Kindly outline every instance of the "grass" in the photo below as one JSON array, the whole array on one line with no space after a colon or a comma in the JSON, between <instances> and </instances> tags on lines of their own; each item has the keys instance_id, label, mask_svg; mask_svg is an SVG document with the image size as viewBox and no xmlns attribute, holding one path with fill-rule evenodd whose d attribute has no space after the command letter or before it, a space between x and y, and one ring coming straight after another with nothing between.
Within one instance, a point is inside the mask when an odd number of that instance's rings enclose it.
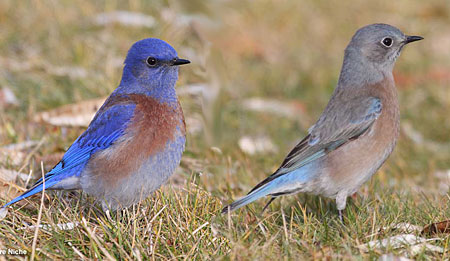
<instances>
[{"instance_id":1,"label":"grass","mask_svg":"<svg viewBox=\"0 0 450 261\"><path fill-rule=\"evenodd\" d=\"M382 229L403 223L422 226L450 218L449 181L435 174L450 170L450 117L450 53L448 47L450 39L450 7L442 1L413 2L407 1L310 1L151 1L8 1L0 1L0 86L10 88L18 98L18 106L0 107L0 145L4 146L29 140L41 141L40 146L0 156L0 168L20 171L40 177L42 160L47 171L84 129L53 126L32 121L36 113L93 98L107 96L118 84L126 51L134 41L148 37L164 38L177 49L181 57L190 59L192 64L181 69L179 83L181 91L188 83L205 85L204 95L192 94L179 95L189 129L187 146L182 163L171 181L153 196L134 208L105 216L91 198L79 192L49 193L45 198L40 224L51 225L52 229L40 228L35 238L35 229L21 229L37 223L40 205L40 195L14 206L0 223L0 249L22 249L28 251L26 256L5 256L9 258L30 257L36 239L36 258L41 259L204 259L356 259L375 259L386 254L425 260L449 260L450 236L445 233L423 237L440 239L429 243L443 248L444 253L423 250L413 254L410 247L372 249L365 253L357 245L406 233L397 229ZM379 172L359 190L359 195L349 200L344 225L339 221L334 202L321 197L302 195L279 198L261 215L261 210L267 200L260 200L228 216L219 215L223 205L241 196L277 168L286 154L321 114L336 83L345 46L356 29L372 22L383 22L396 25L407 33L422 35L426 40L407 47L397 63L394 73L399 91L402 117L402 133L394 153ZM155 17L154 27L130 27L119 24L95 25L94 18L98 13L125 10L144 13ZM290 118L270 113L260 113L243 109L242 102L253 97L272 99L297 106L298 114ZM248 155L239 148L238 141L243 136L267 136L277 147L277 151ZM0 198L10 199L25 187L25 182L18 180L0 185ZM69 230L56 229L57 225L77 221L79 226ZM86 74L75 74L80 69ZM69 68L63 74L60 68Z\"/></svg>"}]
</instances>

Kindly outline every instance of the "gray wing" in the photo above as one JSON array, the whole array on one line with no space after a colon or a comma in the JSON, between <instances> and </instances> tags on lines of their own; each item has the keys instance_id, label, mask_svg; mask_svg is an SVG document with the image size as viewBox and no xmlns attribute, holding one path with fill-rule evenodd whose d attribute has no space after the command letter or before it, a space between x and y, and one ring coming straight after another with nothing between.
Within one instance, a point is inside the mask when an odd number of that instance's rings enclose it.
<instances>
[{"instance_id":1,"label":"gray wing","mask_svg":"<svg viewBox=\"0 0 450 261\"><path fill-rule=\"evenodd\" d=\"M380 99L375 97L358 97L349 100L343 104L339 104L339 107L328 106L315 125L310 128L309 133L302 141L298 143L285 159L278 170L255 187L252 191L278 177L301 167L321 157L338 148L348 142L356 139L363 134L367 132L382 112L382 104Z\"/></svg>"}]
</instances>

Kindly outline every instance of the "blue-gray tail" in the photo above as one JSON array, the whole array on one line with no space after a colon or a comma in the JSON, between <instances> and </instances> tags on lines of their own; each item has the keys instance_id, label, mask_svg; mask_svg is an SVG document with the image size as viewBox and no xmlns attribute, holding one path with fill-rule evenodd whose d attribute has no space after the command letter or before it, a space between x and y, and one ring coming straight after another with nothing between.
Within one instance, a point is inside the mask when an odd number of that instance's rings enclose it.
<instances>
[{"instance_id":1,"label":"blue-gray tail","mask_svg":"<svg viewBox=\"0 0 450 261\"><path fill-rule=\"evenodd\" d=\"M45 189L77 189L78 185L73 180L71 183L65 182L64 187L61 186L60 182L68 178L72 177L78 173L80 169L84 167L84 165L76 165L70 168L63 168L62 160L49 172L45 176ZM15 198L11 201L6 204L0 208L4 208L26 198L43 191L44 187L44 181L42 177L29 189L21 195Z\"/></svg>"},{"instance_id":2,"label":"blue-gray tail","mask_svg":"<svg viewBox=\"0 0 450 261\"><path fill-rule=\"evenodd\" d=\"M286 173L280 175L276 172L272 175L268 177L257 185L244 197L236 201L225 207L222 211L222 213L226 213L240 208L262 197L270 195L272 198L266 206L265 208L272 202L274 198L282 195L294 193L301 188L301 184L305 184L313 178L315 173L310 167L306 166L302 166L302 167Z\"/></svg>"},{"instance_id":3,"label":"blue-gray tail","mask_svg":"<svg viewBox=\"0 0 450 261\"><path fill-rule=\"evenodd\" d=\"M21 195L15 198L3 206L2 208L8 207L8 206L17 202L21 200L31 196L44 190L44 184L41 178L36 184ZM59 182L59 180L49 178L49 181L45 180L45 188L48 189L55 185L55 184Z\"/></svg>"},{"instance_id":4,"label":"blue-gray tail","mask_svg":"<svg viewBox=\"0 0 450 261\"><path fill-rule=\"evenodd\" d=\"M272 187L270 183L264 186L260 187L257 189L252 191L247 195L236 201L223 208L221 212L222 214L230 212L238 209L258 199L268 195L272 192Z\"/></svg>"}]
</instances>

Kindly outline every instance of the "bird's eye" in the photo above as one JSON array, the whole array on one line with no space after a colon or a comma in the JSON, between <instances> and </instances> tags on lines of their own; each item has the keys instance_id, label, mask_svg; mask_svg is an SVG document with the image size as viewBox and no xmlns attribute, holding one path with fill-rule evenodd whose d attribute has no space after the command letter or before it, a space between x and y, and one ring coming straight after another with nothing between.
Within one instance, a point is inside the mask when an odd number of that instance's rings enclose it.
<instances>
[{"instance_id":1,"label":"bird's eye","mask_svg":"<svg viewBox=\"0 0 450 261\"><path fill-rule=\"evenodd\" d=\"M146 61L147 65L151 66L155 66L157 62L157 59L153 57L148 57Z\"/></svg>"},{"instance_id":2,"label":"bird's eye","mask_svg":"<svg viewBox=\"0 0 450 261\"><path fill-rule=\"evenodd\" d=\"M393 42L392 38L386 37L380 42L386 47L390 47L392 46Z\"/></svg>"}]
</instances>

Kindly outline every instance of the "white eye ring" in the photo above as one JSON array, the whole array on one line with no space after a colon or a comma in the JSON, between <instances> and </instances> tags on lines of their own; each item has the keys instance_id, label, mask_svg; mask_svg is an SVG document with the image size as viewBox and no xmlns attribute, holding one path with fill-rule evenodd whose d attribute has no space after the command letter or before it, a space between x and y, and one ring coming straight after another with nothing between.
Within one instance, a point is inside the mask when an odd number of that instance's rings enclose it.
<instances>
[{"instance_id":1,"label":"white eye ring","mask_svg":"<svg viewBox=\"0 0 450 261\"><path fill-rule=\"evenodd\" d=\"M149 56L146 60L147 65L151 67L155 66L157 64L158 60L154 57Z\"/></svg>"},{"instance_id":2,"label":"white eye ring","mask_svg":"<svg viewBox=\"0 0 450 261\"><path fill-rule=\"evenodd\" d=\"M381 40L381 44L386 47L391 47L393 44L393 39L389 37L386 37Z\"/></svg>"}]
</instances>

